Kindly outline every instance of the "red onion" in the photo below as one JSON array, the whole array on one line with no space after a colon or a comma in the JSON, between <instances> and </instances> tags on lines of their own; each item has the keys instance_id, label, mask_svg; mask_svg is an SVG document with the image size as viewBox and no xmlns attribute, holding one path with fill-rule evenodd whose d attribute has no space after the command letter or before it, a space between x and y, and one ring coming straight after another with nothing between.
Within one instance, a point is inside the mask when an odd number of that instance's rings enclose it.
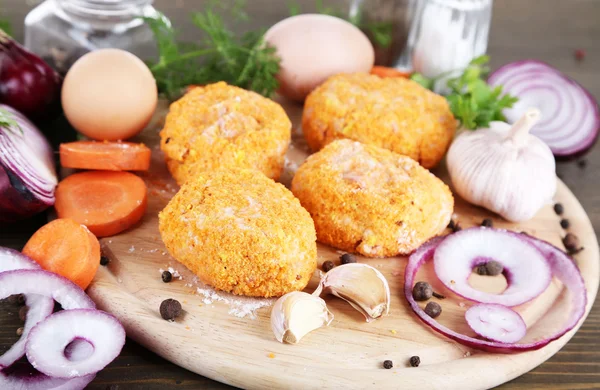
<instances>
[{"instance_id":1,"label":"red onion","mask_svg":"<svg viewBox=\"0 0 600 390\"><path fill-rule=\"evenodd\" d=\"M54 204L54 190L57 184L57 180L52 149L44 137L30 121L17 111L7 106L0 104L0 222L14 221L25 218L40 212Z\"/></svg>"},{"instance_id":2,"label":"red onion","mask_svg":"<svg viewBox=\"0 0 600 390\"><path fill-rule=\"evenodd\" d=\"M533 245L542 253L551 269L553 276L560 280L570 294L571 308L566 320L559 329L542 340L526 343L506 343L479 339L456 332L439 323L428 315L424 311L415 300L412 295L412 289L417 272L424 263L432 259L437 248L445 237L437 237L424 244L410 256L405 272L405 284L404 289L405 297L412 309L422 321L429 325L436 331L469 347L495 352L501 352L505 353L538 349L557 339L575 327L584 316L587 302L587 295L584 282L577 268L570 257L559 249L541 240L518 233L509 233L509 234Z\"/></svg>"},{"instance_id":3,"label":"red onion","mask_svg":"<svg viewBox=\"0 0 600 390\"><path fill-rule=\"evenodd\" d=\"M88 375L78 378L67 379L50 377L43 374L34 369L28 362L18 362L0 372L0 389L23 390L80 390L85 389L88 384L95 378L95 374Z\"/></svg>"},{"instance_id":4,"label":"red onion","mask_svg":"<svg viewBox=\"0 0 600 390\"><path fill-rule=\"evenodd\" d=\"M515 311L506 306L495 304L478 304L468 309L465 314L465 318L470 328L477 334L490 340L506 343L515 343L524 337L526 333L526 325L522 317Z\"/></svg>"},{"instance_id":5,"label":"red onion","mask_svg":"<svg viewBox=\"0 0 600 390\"><path fill-rule=\"evenodd\" d=\"M525 60L507 64L492 73L487 81L492 86L502 85L504 92L518 97L519 101L511 108L503 111L509 122L516 122L529 107L536 107L542 112L542 120L530 131L549 145L556 158L570 158L583 154L592 147L598 137L600 130L600 110L595 98L579 84L548 64L535 60Z\"/></svg>"},{"instance_id":6,"label":"red onion","mask_svg":"<svg viewBox=\"0 0 600 390\"><path fill-rule=\"evenodd\" d=\"M60 107L60 95L62 80L59 74L40 58L28 51L0 30L0 102L11 106L33 120L37 120L47 118L56 113Z\"/></svg>"},{"instance_id":7,"label":"red onion","mask_svg":"<svg viewBox=\"0 0 600 390\"><path fill-rule=\"evenodd\" d=\"M543 255L533 245L514 236L507 232L494 229L481 228L477 229L466 229L447 237L435 251L434 259L435 273L448 289L465 298L480 303L494 303L509 306L517 306L533 299L541 294L548 286L552 277L549 265ZM500 294L492 294L477 290L469 284L468 279L474 268L493 259L502 264L508 283L507 289Z\"/></svg>"}]
</instances>

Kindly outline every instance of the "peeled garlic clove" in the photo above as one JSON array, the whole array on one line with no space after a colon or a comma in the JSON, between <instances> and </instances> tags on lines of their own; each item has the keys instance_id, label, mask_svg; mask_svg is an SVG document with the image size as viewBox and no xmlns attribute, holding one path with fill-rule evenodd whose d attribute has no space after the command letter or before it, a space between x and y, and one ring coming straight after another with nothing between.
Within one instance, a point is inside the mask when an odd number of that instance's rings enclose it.
<instances>
[{"instance_id":1,"label":"peeled garlic clove","mask_svg":"<svg viewBox=\"0 0 600 390\"><path fill-rule=\"evenodd\" d=\"M317 296L302 292L291 292L279 298L274 305L271 314L271 326L275 336L278 341L284 343L294 344L298 343L303 336L314 330L323 326L328 326L334 318L333 314L327 309L325 301Z\"/></svg>"},{"instance_id":2,"label":"peeled garlic clove","mask_svg":"<svg viewBox=\"0 0 600 390\"><path fill-rule=\"evenodd\" d=\"M390 291L388 283L384 276L376 269L366 264L358 263L351 263L342 265L334 268L325 274L315 294L319 294L323 291L343 299L349 303L356 309L363 314L368 322L388 314L390 306Z\"/></svg>"}]
</instances>

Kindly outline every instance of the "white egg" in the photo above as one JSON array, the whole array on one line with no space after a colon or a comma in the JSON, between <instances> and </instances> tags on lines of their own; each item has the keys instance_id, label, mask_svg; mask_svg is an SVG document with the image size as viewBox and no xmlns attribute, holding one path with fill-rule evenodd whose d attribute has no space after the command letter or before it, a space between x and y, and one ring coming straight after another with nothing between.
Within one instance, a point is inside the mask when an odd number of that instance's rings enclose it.
<instances>
[{"instance_id":1,"label":"white egg","mask_svg":"<svg viewBox=\"0 0 600 390\"><path fill-rule=\"evenodd\" d=\"M302 14L285 19L271 27L265 34L265 41L277 48L277 53L281 60L281 67L278 77L281 85L279 91L282 95L295 100L302 101L311 91L322 83L330 76L341 73L369 72L374 64L374 48L365 34L355 26L348 22L336 17L319 14Z\"/></svg>"}]
</instances>

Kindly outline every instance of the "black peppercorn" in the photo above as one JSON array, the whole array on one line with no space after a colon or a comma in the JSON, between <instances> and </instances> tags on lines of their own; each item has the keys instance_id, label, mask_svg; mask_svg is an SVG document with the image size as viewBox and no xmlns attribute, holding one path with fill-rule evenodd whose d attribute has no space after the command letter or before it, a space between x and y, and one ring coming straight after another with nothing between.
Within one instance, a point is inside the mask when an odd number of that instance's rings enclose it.
<instances>
[{"instance_id":1,"label":"black peppercorn","mask_svg":"<svg viewBox=\"0 0 600 390\"><path fill-rule=\"evenodd\" d=\"M327 272L334 268L335 266L333 262L328 260L329 261L325 261L322 265L322 270L325 272Z\"/></svg>"},{"instance_id":2,"label":"black peppercorn","mask_svg":"<svg viewBox=\"0 0 600 390\"><path fill-rule=\"evenodd\" d=\"M24 306L20 308L19 313L19 318L21 321L25 321L28 311L28 307L26 306Z\"/></svg>"},{"instance_id":3,"label":"black peppercorn","mask_svg":"<svg viewBox=\"0 0 600 390\"><path fill-rule=\"evenodd\" d=\"M420 281L415 284L412 291L413 298L418 301L425 301L431 298L433 294L432 286L429 283Z\"/></svg>"},{"instance_id":4,"label":"black peppercorn","mask_svg":"<svg viewBox=\"0 0 600 390\"><path fill-rule=\"evenodd\" d=\"M393 368L393 362L390 360L385 360L383 363L383 367L386 369L390 369Z\"/></svg>"},{"instance_id":5,"label":"black peppercorn","mask_svg":"<svg viewBox=\"0 0 600 390\"><path fill-rule=\"evenodd\" d=\"M107 266L109 264L110 260L109 258L105 256L101 256L100 261L100 265L103 266Z\"/></svg>"},{"instance_id":6,"label":"black peppercorn","mask_svg":"<svg viewBox=\"0 0 600 390\"><path fill-rule=\"evenodd\" d=\"M491 260L485 264L487 275L492 276L496 276L502 273L503 271L503 265L495 260Z\"/></svg>"},{"instance_id":7,"label":"black peppercorn","mask_svg":"<svg viewBox=\"0 0 600 390\"><path fill-rule=\"evenodd\" d=\"M357 261L355 256L349 253L346 253L340 256L340 258L341 264L356 263Z\"/></svg>"},{"instance_id":8,"label":"black peppercorn","mask_svg":"<svg viewBox=\"0 0 600 390\"><path fill-rule=\"evenodd\" d=\"M162 275L161 275L163 283L168 283L172 280L172 276L171 272L167 271L163 271Z\"/></svg>"},{"instance_id":9,"label":"black peppercorn","mask_svg":"<svg viewBox=\"0 0 600 390\"><path fill-rule=\"evenodd\" d=\"M431 318L435 318L439 316L441 314L442 310L441 306L438 303L434 302L429 302L426 306L424 310L426 314L430 316Z\"/></svg>"},{"instance_id":10,"label":"black peppercorn","mask_svg":"<svg viewBox=\"0 0 600 390\"><path fill-rule=\"evenodd\" d=\"M560 203L556 203L554 206L554 210L557 215L562 215L564 211L564 208L562 204Z\"/></svg>"},{"instance_id":11,"label":"black peppercorn","mask_svg":"<svg viewBox=\"0 0 600 390\"><path fill-rule=\"evenodd\" d=\"M487 218L482 221L481 226L486 227L491 227L493 226L493 222L492 219L488 218Z\"/></svg>"},{"instance_id":12,"label":"black peppercorn","mask_svg":"<svg viewBox=\"0 0 600 390\"><path fill-rule=\"evenodd\" d=\"M182 307L180 303L176 300L172 299L166 299L161 303L160 308L160 313L162 318L169 321L173 321L180 315L182 311Z\"/></svg>"},{"instance_id":13,"label":"black peppercorn","mask_svg":"<svg viewBox=\"0 0 600 390\"><path fill-rule=\"evenodd\" d=\"M485 264L479 264L475 269L476 273L483 276L487 275L487 269Z\"/></svg>"},{"instance_id":14,"label":"black peppercorn","mask_svg":"<svg viewBox=\"0 0 600 390\"><path fill-rule=\"evenodd\" d=\"M448 228L452 230L454 230L455 226L455 224L454 220L451 219L447 227Z\"/></svg>"},{"instance_id":15,"label":"black peppercorn","mask_svg":"<svg viewBox=\"0 0 600 390\"><path fill-rule=\"evenodd\" d=\"M560 224L563 229L568 229L570 227L570 223L568 219L561 219Z\"/></svg>"},{"instance_id":16,"label":"black peppercorn","mask_svg":"<svg viewBox=\"0 0 600 390\"><path fill-rule=\"evenodd\" d=\"M412 356L410 359L410 366L413 367L418 367L420 364L420 357L418 356Z\"/></svg>"},{"instance_id":17,"label":"black peppercorn","mask_svg":"<svg viewBox=\"0 0 600 390\"><path fill-rule=\"evenodd\" d=\"M10 295L7 299L8 303L12 304L13 305L22 305L24 302L24 298L23 294L13 294L15 295Z\"/></svg>"},{"instance_id":18,"label":"black peppercorn","mask_svg":"<svg viewBox=\"0 0 600 390\"><path fill-rule=\"evenodd\" d=\"M568 233L563 239L563 243L568 252L572 252L577 250L580 246L579 240L577 236L572 233Z\"/></svg>"}]
</instances>

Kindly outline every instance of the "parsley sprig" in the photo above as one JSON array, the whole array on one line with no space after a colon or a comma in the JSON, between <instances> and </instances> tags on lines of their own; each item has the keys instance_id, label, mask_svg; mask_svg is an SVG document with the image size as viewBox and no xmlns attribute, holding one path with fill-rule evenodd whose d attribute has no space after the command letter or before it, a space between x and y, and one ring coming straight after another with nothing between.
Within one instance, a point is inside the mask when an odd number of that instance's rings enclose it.
<instances>
[{"instance_id":1,"label":"parsley sprig","mask_svg":"<svg viewBox=\"0 0 600 390\"><path fill-rule=\"evenodd\" d=\"M445 96L455 117L460 123L463 128L474 129L488 127L491 121L507 121L502 112L505 108L510 108L518 101L517 97L502 93L502 86L490 87L485 80L490 71L488 64L490 56L484 55L472 60L460 76L447 79L447 86L450 92ZM435 78L428 78L418 73L411 75L411 79L426 88L432 89L437 81L448 76L447 72Z\"/></svg>"},{"instance_id":2,"label":"parsley sprig","mask_svg":"<svg viewBox=\"0 0 600 390\"><path fill-rule=\"evenodd\" d=\"M159 61L148 64L157 82L159 90L171 99L177 98L188 85L201 85L221 81L257 92L268 97L278 88L278 82L275 76L279 70L280 59L276 56L276 49L265 44L263 39L264 31L251 31L238 38L225 24L222 17L216 10L221 3L212 1L204 12L193 13L192 18L194 25L204 32L205 38L200 45L178 41L176 31L164 15L143 18L154 34L158 46ZM239 19L248 18L242 10L243 2L237 1L235 7L229 10Z\"/></svg>"}]
</instances>

